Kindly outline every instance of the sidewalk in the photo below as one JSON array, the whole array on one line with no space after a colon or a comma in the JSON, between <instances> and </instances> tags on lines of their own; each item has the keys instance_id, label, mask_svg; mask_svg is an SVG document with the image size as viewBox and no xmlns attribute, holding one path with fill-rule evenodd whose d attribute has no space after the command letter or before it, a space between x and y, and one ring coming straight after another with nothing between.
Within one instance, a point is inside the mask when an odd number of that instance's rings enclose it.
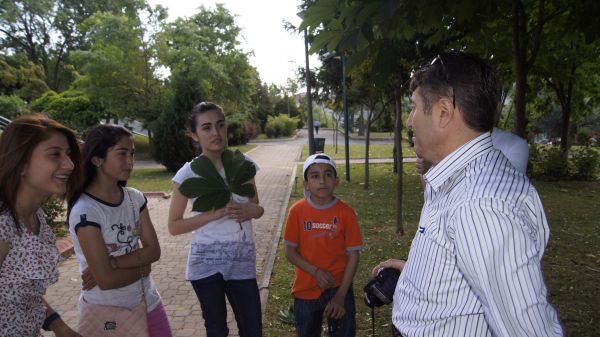
<instances>
[{"instance_id":1,"label":"sidewalk","mask_svg":"<svg viewBox=\"0 0 600 337\"><path fill-rule=\"evenodd\" d=\"M301 146L283 143L278 145L260 145L248 153L260 167L256 177L256 182L261 204L265 209L264 215L259 219L254 221L254 225L257 259L257 279L261 294L261 300L264 308L268 294L269 281L289 197L293 182L296 161L299 156ZM167 219L170 199L151 196L148 200L148 207L161 244L162 255L160 260L152 266L152 275L161 295L170 321L174 337L205 336L201 310L195 294L190 284L184 278L188 252L191 238L191 233L174 237L168 234ZM60 264L60 280L47 290L46 299L61 315L71 327L77 327L78 322L77 305L81 283L76 258L72 256ZM227 317L231 336L238 336L237 329L231 309ZM45 332L43 336L53 336L53 334Z\"/></svg>"}]
</instances>

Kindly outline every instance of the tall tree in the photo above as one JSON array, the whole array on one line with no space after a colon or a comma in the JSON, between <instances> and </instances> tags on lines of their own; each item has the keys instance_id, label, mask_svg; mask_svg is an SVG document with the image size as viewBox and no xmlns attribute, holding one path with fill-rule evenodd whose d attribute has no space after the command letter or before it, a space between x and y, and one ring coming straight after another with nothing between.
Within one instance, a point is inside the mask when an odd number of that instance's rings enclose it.
<instances>
[{"instance_id":1,"label":"tall tree","mask_svg":"<svg viewBox=\"0 0 600 337\"><path fill-rule=\"evenodd\" d=\"M84 22L83 27L91 44L90 50L84 51L72 51L72 58L84 76L80 78L78 86L85 88L88 94L104 106L108 115L114 118L133 117L137 116L144 102L146 59L143 54L140 27L132 20L127 17L98 12Z\"/></svg>"},{"instance_id":2,"label":"tall tree","mask_svg":"<svg viewBox=\"0 0 600 337\"><path fill-rule=\"evenodd\" d=\"M65 67L69 62L69 52L74 49L85 50L89 48L89 43L85 37L85 33L79 31L79 25L96 12L107 12L119 15L125 15L137 21L139 11L143 10L147 6L144 0L17 0L17 1L0 1L0 48L8 51L25 53L32 62L43 67L48 85L55 90L64 90L74 78Z\"/></svg>"},{"instance_id":3,"label":"tall tree","mask_svg":"<svg viewBox=\"0 0 600 337\"><path fill-rule=\"evenodd\" d=\"M187 74L198 78L198 83L207 98L227 107L229 111L241 112L248 108L250 97L254 91L256 69L249 65L248 56L239 46L238 37L241 29L236 25L233 15L222 5L217 5L213 11L200 6L200 12L187 19L178 19L166 27L160 39L161 45L159 56L161 63L170 69L171 73L175 74L183 69L190 70Z\"/></svg>"},{"instance_id":4,"label":"tall tree","mask_svg":"<svg viewBox=\"0 0 600 337\"><path fill-rule=\"evenodd\" d=\"M355 1L320 0L308 7L301 28L308 27L316 36L311 51L317 51L323 49L340 53L347 56L349 72L354 80L359 80L352 68L369 67L361 72L363 76L368 76L371 84L383 90L387 99L392 98L395 118L395 157L398 170L397 185L397 206L396 229L399 234L404 234L402 222L402 148L401 141L402 127L402 103L411 70L421 63L423 57L427 58L436 52L428 45L432 44L438 48L440 44L426 41L424 36L416 34L415 26L423 30L434 24L430 21L422 22L414 20L413 13L415 5L411 2L376 0L368 2Z\"/></svg>"},{"instance_id":5,"label":"tall tree","mask_svg":"<svg viewBox=\"0 0 600 337\"><path fill-rule=\"evenodd\" d=\"M28 60L26 56L21 53L14 55L4 55L0 54L0 94L5 95L16 95L25 101L30 102L39 97L49 89L45 82L45 75L42 67L34 64Z\"/></svg>"},{"instance_id":6,"label":"tall tree","mask_svg":"<svg viewBox=\"0 0 600 337\"><path fill-rule=\"evenodd\" d=\"M547 26L544 32L546 39L541 48L540 55L534 71L554 93L557 101L560 105L562 111L561 134L561 147L566 154L570 144L570 132L573 118L582 117L586 110L584 106L585 93L589 87L594 86L595 77L591 67L595 64L600 64L600 40L594 39L589 42L586 38L585 33L577 29L578 23L569 10L565 10L556 18L552 24ZM561 4L566 7L566 3Z\"/></svg>"},{"instance_id":7,"label":"tall tree","mask_svg":"<svg viewBox=\"0 0 600 337\"><path fill-rule=\"evenodd\" d=\"M176 170L185 162L191 159L194 153L186 135L186 119L193 106L202 101L212 101L224 107L229 121L240 122L249 118L252 107L251 97L255 90L257 71L249 64L247 54L240 49L238 38L240 30L230 12L221 5L217 5L213 11L201 6L198 13L186 19L178 19L167 25L158 39L159 43L158 55L161 64L168 68L171 74L168 82L173 94L171 108L164 112L159 121L155 126L155 139L152 144L159 160L170 170ZM236 130L241 129L237 123Z\"/></svg>"}]
</instances>

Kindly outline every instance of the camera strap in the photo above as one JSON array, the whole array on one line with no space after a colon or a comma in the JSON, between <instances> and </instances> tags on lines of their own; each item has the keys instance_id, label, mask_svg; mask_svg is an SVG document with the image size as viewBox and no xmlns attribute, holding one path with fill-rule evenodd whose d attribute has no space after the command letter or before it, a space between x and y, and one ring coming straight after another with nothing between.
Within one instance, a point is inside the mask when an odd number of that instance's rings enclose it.
<instances>
[{"instance_id":1,"label":"camera strap","mask_svg":"<svg viewBox=\"0 0 600 337\"><path fill-rule=\"evenodd\" d=\"M375 337L375 311L374 306L371 306L372 325L372 336Z\"/></svg>"}]
</instances>

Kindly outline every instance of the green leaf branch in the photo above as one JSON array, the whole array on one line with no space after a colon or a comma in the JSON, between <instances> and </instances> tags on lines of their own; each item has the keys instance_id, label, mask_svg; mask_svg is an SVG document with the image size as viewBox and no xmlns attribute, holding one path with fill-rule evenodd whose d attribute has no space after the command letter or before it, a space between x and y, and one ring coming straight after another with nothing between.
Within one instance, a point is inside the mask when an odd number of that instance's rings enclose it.
<instances>
[{"instance_id":1,"label":"green leaf branch","mask_svg":"<svg viewBox=\"0 0 600 337\"><path fill-rule=\"evenodd\" d=\"M199 156L191 162L191 170L199 176L186 179L179 187L180 192L185 196L189 198L196 198L193 205L192 210L195 211L204 212L225 207L232 198L232 193L242 196L252 198L256 193L255 188L250 181L256 174L256 166L244 156L239 150L233 151L229 150L225 150L222 155L222 161L225 172L225 180L219 173L210 159L205 156Z\"/></svg>"}]
</instances>

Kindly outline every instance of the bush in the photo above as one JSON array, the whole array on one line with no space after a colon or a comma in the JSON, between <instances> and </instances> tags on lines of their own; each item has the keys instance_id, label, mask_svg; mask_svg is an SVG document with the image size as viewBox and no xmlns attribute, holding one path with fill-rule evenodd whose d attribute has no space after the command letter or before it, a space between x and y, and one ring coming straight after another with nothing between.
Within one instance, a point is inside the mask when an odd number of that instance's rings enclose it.
<instances>
[{"instance_id":1,"label":"bush","mask_svg":"<svg viewBox=\"0 0 600 337\"><path fill-rule=\"evenodd\" d=\"M247 143L248 139L246 128L246 115L239 113L227 116L228 136L228 145L241 145Z\"/></svg>"},{"instance_id":2,"label":"bush","mask_svg":"<svg viewBox=\"0 0 600 337\"><path fill-rule=\"evenodd\" d=\"M186 134L186 114L180 113L176 113L170 109L170 111L164 111L160 116L157 121L151 124L151 128L153 132L153 136L151 139L151 154L154 159L165 166L169 172L175 172L195 156L196 152L191 140Z\"/></svg>"},{"instance_id":3,"label":"bush","mask_svg":"<svg viewBox=\"0 0 600 337\"><path fill-rule=\"evenodd\" d=\"M32 102L30 106L33 111L39 112L43 112L47 106L48 106L55 100L59 97L57 92L56 94L56 92L52 90L48 90L40 97L36 99Z\"/></svg>"},{"instance_id":4,"label":"bush","mask_svg":"<svg viewBox=\"0 0 600 337\"><path fill-rule=\"evenodd\" d=\"M265 133L268 138L288 137L292 136L298 124L298 118L291 118L285 114L281 114L274 117L269 115L265 128Z\"/></svg>"},{"instance_id":5,"label":"bush","mask_svg":"<svg viewBox=\"0 0 600 337\"><path fill-rule=\"evenodd\" d=\"M53 91L47 92L32 103L32 108L37 111L47 114L52 118L66 125L82 134L98 123L102 117L104 112L102 107L98 104L92 101L89 95L81 91L73 90L68 90L58 94Z\"/></svg>"},{"instance_id":6,"label":"bush","mask_svg":"<svg viewBox=\"0 0 600 337\"><path fill-rule=\"evenodd\" d=\"M533 144L530 147L527 174L533 178L558 179L569 177L568 162L567 157L560 147L556 146L541 146Z\"/></svg>"},{"instance_id":7,"label":"bush","mask_svg":"<svg viewBox=\"0 0 600 337\"><path fill-rule=\"evenodd\" d=\"M589 145L589 140L591 136L591 132L589 128L580 128L577 132L577 144L584 145Z\"/></svg>"},{"instance_id":8,"label":"bush","mask_svg":"<svg viewBox=\"0 0 600 337\"><path fill-rule=\"evenodd\" d=\"M175 172L194 157L199 152L198 148L194 146L191 139L187 134L187 123L192 109L197 102L201 102L204 95L202 91L198 89L198 84L197 79L185 72L177 72L172 75L172 90L168 95L160 109L162 111L158 119L152 122L150 126L154 135L151 140L151 154L154 159L165 166L169 172Z\"/></svg>"},{"instance_id":9,"label":"bush","mask_svg":"<svg viewBox=\"0 0 600 337\"><path fill-rule=\"evenodd\" d=\"M599 166L600 160L600 156L599 152L595 150L590 147L584 147L573 151L572 159L574 170L574 178L581 180L590 181L595 179Z\"/></svg>"},{"instance_id":10,"label":"bush","mask_svg":"<svg viewBox=\"0 0 600 337\"><path fill-rule=\"evenodd\" d=\"M568 164L567 155L560 147L556 146L549 147L545 148L542 156L543 160L543 173L546 177L558 179L568 177Z\"/></svg>"},{"instance_id":11,"label":"bush","mask_svg":"<svg viewBox=\"0 0 600 337\"><path fill-rule=\"evenodd\" d=\"M51 227L54 233L58 237L62 237L66 235L68 231L65 225L64 219L65 209L63 206L63 200L55 198L50 198L42 205L42 209L46 215L48 225Z\"/></svg>"},{"instance_id":12,"label":"bush","mask_svg":"<svg viewBox=\"0 0 600 337\"><path fill-rule=\"evenodd\" d=\"M1 115L11 120L22 114L25 110L25 104L22 99L17 96L13 95L12 96L0 95L0 115Z\"/></svg>"},{"instance_id":13,"label":"bush","mask_svg":"<svg viewBox=\"0 0 600 337\"><path fill-rule=\"evenodd\" d=\"M553 179L551 180L569 178L579 180L594 180L597 174L600 162L600 153L591 147L577 148L571 148L569 157L559 146L548 146L531 144L529 152L529 159L527 171L527 175L532 178Z\"/></svg>"}]
</instances>

